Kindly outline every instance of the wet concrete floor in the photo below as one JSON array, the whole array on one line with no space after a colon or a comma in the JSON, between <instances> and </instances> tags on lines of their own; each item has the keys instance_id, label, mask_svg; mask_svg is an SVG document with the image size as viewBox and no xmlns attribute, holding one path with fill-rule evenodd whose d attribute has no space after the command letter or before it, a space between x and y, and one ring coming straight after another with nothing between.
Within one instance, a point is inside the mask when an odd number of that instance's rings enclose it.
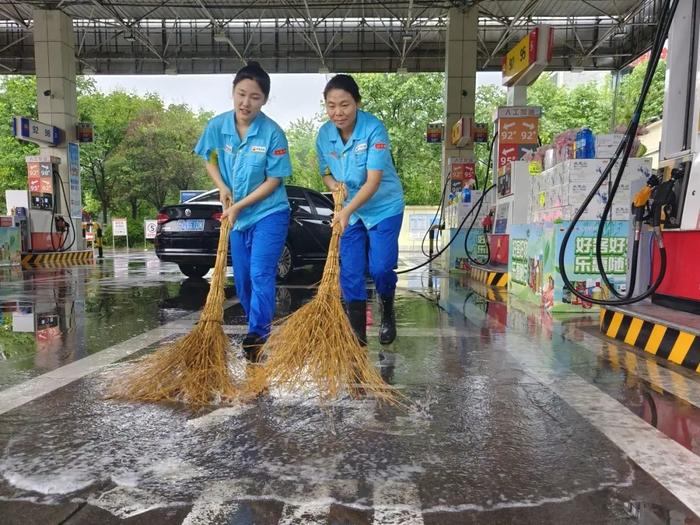
<instances>
[{"instance_id":1,"label":"wet concrete floor","mask_svg":"<svg viewBox=\"0 0 700 525\"><path fill-rule=\"evenodd\" d=\"M183 279L174 265L162 264L150 254L122 255L95 266L58 270L4 271L0 296L4 323L0 331L0 523L297 524L628 523L700 524L700 380L695 375L598 336L595 316L554 317L460 277L425 268L401 277L397 299L398 339L383 349L376 340L376 304L369 351L384 378L408 397L407 407L385 407L370 399L345 398L323 405L312 395L276 391L249 404L192 413L176 405L143 405L104 400L105 389L132 355L189 331L206 296L207 282ZM312 298L319 272L301 272L278 290L278 315L285 315ZM236 350L245 331L243 314L232 289L227 292L225 327Z\"/></svg>"}]
</instances>

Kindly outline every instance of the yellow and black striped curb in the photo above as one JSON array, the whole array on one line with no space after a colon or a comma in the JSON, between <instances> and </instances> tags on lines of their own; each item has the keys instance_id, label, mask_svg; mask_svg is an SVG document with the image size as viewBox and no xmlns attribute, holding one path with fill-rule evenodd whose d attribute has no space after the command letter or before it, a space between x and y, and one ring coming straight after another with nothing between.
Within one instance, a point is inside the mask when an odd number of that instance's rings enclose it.
<instances>
[{"instance_id":1,"label":"yellow and black striped curb","mask_svg":"<svg viewBox=\"0 0 700 525\"><path fill-rule=\"evenodd\" d=\"M600 313L600 329L607 336L643 350L649 353L700 373L700 337L695 334L673 328L657 322L653 322L620 312L601 308Z\"/></svg>"},{"instance_id":2,"label":"yellow and black striped curb","mask_svg":"<svg viewBox=\"0 0 700 525\"><path fill-rule=\"evenodd\" d=\"M471 267L469 271L470 277L475 280L490 286L494 286L498 288L504 288L508 286L509 276L508 272L496 272L473 267Z\"/></svg>"},{"instance_id":3,"label":"yellow and black striped curb","mask_svg":"<svg viewBox=\"0 0 700 525\"><path fill-rule=\"evenodd\" d=\"M504 288L498 288L491 286L486 286L480 283L472 283L470 286L475 293L490 302L506 302L507 298L507 290Z\"/></svg>"},{"instance_id":4,"label":"yellow and black striped curb","mask_svg":"<svg viewBox=\"0 0 700 525\"><path fill-rule=\"evenodd\" d=\"M23 254L22 259L22 265L27 268L32 267L40 267L57 268L75 265L90 264L94 262L92 251L73 251L71 252L53 252L32 254L28 253Z\"/></svg>"},{"instance_id":5,"label":"yellow and black striped curb","mask_svg":"<svg viewBox=\"0 0 700 525\"><path fill-rule=\"evenodd\" d=\"M623 347L611 343L602 349L603 354L614 371L625 369L632 373L627 376L627 382L633 382L638 377L640 373L645 375L648 379L647 383L650 388L660 394L664 394L668 392L662 376L662 371L663 365L652 359L643 359L635 353L629 351ZM687 397L692 389L694 383L691 379L679 374L675 373L667 376L668 380L675 391L681 393Z\"/></svg>"}]
</instances>

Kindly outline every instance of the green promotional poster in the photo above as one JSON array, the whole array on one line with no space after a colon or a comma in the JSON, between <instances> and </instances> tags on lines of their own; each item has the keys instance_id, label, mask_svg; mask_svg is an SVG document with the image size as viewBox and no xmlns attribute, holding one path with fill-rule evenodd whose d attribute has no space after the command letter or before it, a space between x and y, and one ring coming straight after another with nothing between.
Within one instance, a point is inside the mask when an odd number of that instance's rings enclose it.
<instances>
[{"instance_id":1,"label":"green promotional poster","mask_svg":"<svg viewBox=\"0 0 700 525\"><path fill-rule=\"evenodd\" d=\"M554 312L574 312L589 311L593 305L578 298L565 286L558 267L559 253L564 235L570 222L548 223L529 225L515 225L511 227L509 268L510 274L510 291L519 298L540 304L544 309ZM598 221L580 221L574 229L568 243L565 258L566 272L576 291L596 299L607 299L610 295L600 277L595 256ZM611 281L618 291L625 291L628 260L629 221L612 221L606 224L601 245L603 266Z\"/></svg>"},{"instance_id":2,"label":"green promotional poster","mask_svg":"<svg viewBox=\"0 0 700 525\"><path fill-rule=\"evenodd\" d=\"M456 238L450 246L449 255L450 253L450 270L458 270L467 271L472 264L468 259L465 248L465 228L459 230L455 228L451 229L451 235ZM488 258L488 250L486 244L486 238L481 227L475 226L469 235L466 248L469 250L469 255L476 261L486 263Z\"/></svg>"}]
</instances>

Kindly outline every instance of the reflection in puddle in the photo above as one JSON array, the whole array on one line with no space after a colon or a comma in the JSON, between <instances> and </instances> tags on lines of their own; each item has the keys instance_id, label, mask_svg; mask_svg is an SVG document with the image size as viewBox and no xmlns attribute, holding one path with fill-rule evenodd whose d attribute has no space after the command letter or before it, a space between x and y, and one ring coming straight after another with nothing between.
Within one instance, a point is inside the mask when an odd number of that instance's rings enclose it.
<instances>
[{"instance_id":1,"label":"reflection in puddle","mask_svg":"<svg viewBox=\"0 0 700 525\"><path fill-rule=\"evenodd\" d=\"M58 269L35 269L22 271L22 279L4 272L1 277L13 277L8 283L4 281L0 301L0 390L70 363L180 317L201 307L206 297L208 282L193 284L173 273L153 276L144 263L127 264L123 258L97 265Z\"/></svg>"}]
</instances>

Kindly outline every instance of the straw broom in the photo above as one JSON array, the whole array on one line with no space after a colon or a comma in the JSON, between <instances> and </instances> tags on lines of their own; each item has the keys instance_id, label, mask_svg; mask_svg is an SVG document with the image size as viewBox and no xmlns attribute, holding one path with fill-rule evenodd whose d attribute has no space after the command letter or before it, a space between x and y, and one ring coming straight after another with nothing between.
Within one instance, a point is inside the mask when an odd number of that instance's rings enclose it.
<instances>
[{"instance_id":1,"label":"straw broom","mask_svg":"<svg viewBox=\"0 0 700 525\"><path fill-rule=\"evenodd\" d=\"M190 333L141 360L136 361L124 377L113 385L109 394L109 398L136 401L151 402L174 401L181 402L196 408L237 398L242 392L234 382L229 366L229 340L223 330L223 309L229 235L231 227L228 218L222 218L215 265L206 303L198 322Z\"/></svg>"},{"instance_id":2,"label":"straw broom","mask_svg":"<svg viewBox=\"0 0 700 525\"><path fill-rule=\"evenodd\" d=\"M252 396L260 393L273 384L291 390L315 389L322 399L336 399L340 393L348 391L354 395L364 393L382 401L397 403L397 392L385 383L375 368L369 361L366 347L361 346L351 326L341 302L339 254L340 225L336 224L333 230L323 274L316 296L294 313L279 322L281 326L273 332L263 348L263 362L254 373L248 375L247 387ZM342 193L337 191L333 193L336 214L342 209Z\"/></svg>"}]
</instances>

